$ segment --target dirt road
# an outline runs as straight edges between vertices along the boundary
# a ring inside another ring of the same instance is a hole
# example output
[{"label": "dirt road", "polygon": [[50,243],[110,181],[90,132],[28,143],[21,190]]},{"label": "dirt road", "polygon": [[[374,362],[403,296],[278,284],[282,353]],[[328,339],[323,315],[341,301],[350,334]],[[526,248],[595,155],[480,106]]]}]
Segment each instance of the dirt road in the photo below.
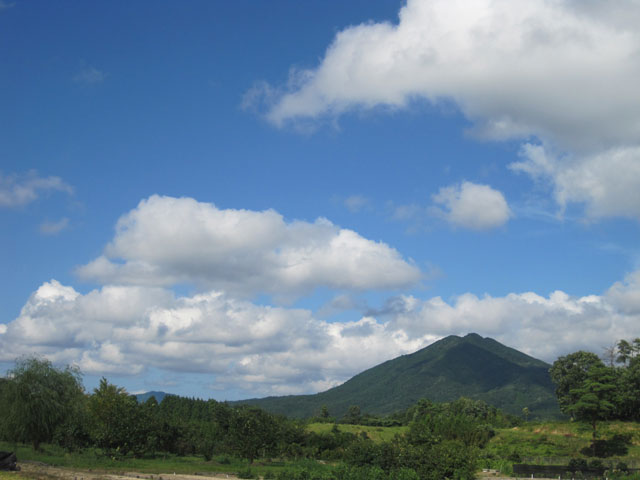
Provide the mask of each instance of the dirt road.
[{"label": "dirt road", "polygon": [[70,469],[58,467],[53,467],[45,464],[34,462],[19,462],[21,476],[41,480],[235,480],[238,478],[234,475],[209,473],[200,475],[177,474],[171,473],[153,474],[136,472],[112,472],[90,471]]}]

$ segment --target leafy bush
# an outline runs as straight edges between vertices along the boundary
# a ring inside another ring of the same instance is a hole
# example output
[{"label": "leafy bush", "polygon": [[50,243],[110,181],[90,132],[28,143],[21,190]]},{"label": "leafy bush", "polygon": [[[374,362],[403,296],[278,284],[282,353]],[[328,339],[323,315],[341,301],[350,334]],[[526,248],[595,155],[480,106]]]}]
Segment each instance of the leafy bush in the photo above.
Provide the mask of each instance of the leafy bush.
[{"label": "leafy bush", "polygon": [[586,460],[581,458],[574,458],[569,461],[568,465],[568,469],[573,472],[581,471],[587,469],[588,465]]},{"label": "leafy bush", "polygon": [[258,475],[253,472],[252,471],[248,466],[246,469],[240,471],[236,474],[238,478],[243,479],[254,479],[258,478]]}]

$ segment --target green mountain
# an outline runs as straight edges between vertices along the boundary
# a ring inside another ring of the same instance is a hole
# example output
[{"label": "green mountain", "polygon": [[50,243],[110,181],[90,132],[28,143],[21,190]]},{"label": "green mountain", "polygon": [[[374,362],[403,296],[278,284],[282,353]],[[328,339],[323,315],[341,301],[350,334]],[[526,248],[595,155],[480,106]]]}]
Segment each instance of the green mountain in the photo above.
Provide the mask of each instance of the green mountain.
[{"label": "green mountain", "polygon": [[504,345],[490,338],[484,338],[476,334],[469,334],[464,337],[450,336],[414,353],[393,359],[360,373],[341,385],[317,394],[250,399],[240,402],[255,405],[272,412],[300,418],[316,416],[323,405],[327,406],[331,416],[341,418],[351,405],[358,405],[363,413],[387,414],[408,408],[423,397],[436,402],[453,401],[462,396],[474,399],[482,400],[511,414],[520,415],[524,407],[529,407],[532,417],[551,418],[560,416],[553,385],[548,372],[550,365]]}]

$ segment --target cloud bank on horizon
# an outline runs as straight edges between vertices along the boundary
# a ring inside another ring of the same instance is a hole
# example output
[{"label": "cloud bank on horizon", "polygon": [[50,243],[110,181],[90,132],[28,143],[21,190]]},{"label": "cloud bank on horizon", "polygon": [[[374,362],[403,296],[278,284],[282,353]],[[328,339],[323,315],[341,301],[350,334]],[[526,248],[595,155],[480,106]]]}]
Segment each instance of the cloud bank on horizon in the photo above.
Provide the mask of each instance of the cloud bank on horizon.
[{"label": "cloud bank on horizon", "polygon": [[603,2],[499,0],[409,0],[400,11],[398,23],[364,23],[339,31],[317,68],[291,70],[288,84],[280,87],[260,83],[246,95],[254,102],[265,101],[267,120],[278,127],[333,118],[355,111],[365,111],[377,108],[404,109],[421,99],[435,105],[452,102],[472,124],[469,133],[484,140],[522,140],[521,159],[511,167],[551,186],[561,215],[571,202],[583,206],[587,219],[618,216],[640,219],[640,97],[637,93],[637,80],[640,76],[640,30],[640,5],[632,0],[617,2],[615,6]]},{"label": "cloud bank on horizon", "polygon": [[[423,299],[404,294],[391,298],[383,310],[370,312],[356,321],[338,322],[318,318],[311,309],[256,304],[250,300],[261,294],[287,295],[320,287],[347,293],[376,288],[392,289],[419,282],[421,272],[386,244],[374,242],[322,220],[313,223],[284,221],[276,211],[222,210],[194,199],[151,196],[119,219],[114,239],[105,248],[106,255],[80,267],[77,273],[103,284],[85,295],[55,280],[44,283],[31,295],[17,318],[0,329],[0,361],[11,361],[24,352],[35,352],[60,363],[77,363],[85,373],[131,375],[155,368],[178,373],[214,373],[218,388],[238,389],[250,395],[275,395],[320,391],[340,383],[356,373],[395,356],[410,353],[446,335],[478,332],[550,361],[563,351],[589,348],[604,339],[624,338],[640,322],[640,271],[615,284],[602,294],[574,298],[559,290],[546,297],[531,292],[513,293],[500,297],[463,294],[448,302],[439,297]],[[199,294],[177,296],[171,288],[183,283],[207,286]]]}]

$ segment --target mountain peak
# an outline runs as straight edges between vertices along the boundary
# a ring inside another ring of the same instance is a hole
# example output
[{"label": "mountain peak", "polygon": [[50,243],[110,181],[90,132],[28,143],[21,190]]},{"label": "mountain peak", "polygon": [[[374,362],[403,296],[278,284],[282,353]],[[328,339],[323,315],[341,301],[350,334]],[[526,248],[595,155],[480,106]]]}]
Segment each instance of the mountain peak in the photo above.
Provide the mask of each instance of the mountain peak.
[{"label": "mountain peak", "polygon": [[343,416],[351,405],[358,405],[364,413],[388,414],[407,408],[422,398],[438,402],[453,401],[462,396],[484,401],[509,413],[519,415],[524,407],[529,408],[533,415],[540,417],[556,417],[559,412],[548,370],[551,366],[488,337],[484,338],[476,333],[469,333],[463,337],[451,335],[415,352],[385,362],[355,376],[343,384],[319,394],[247,400],[243,402],[257,405],[274,412],[297,417],[308,417],[314,415],[325,404],[333,416]]}]

